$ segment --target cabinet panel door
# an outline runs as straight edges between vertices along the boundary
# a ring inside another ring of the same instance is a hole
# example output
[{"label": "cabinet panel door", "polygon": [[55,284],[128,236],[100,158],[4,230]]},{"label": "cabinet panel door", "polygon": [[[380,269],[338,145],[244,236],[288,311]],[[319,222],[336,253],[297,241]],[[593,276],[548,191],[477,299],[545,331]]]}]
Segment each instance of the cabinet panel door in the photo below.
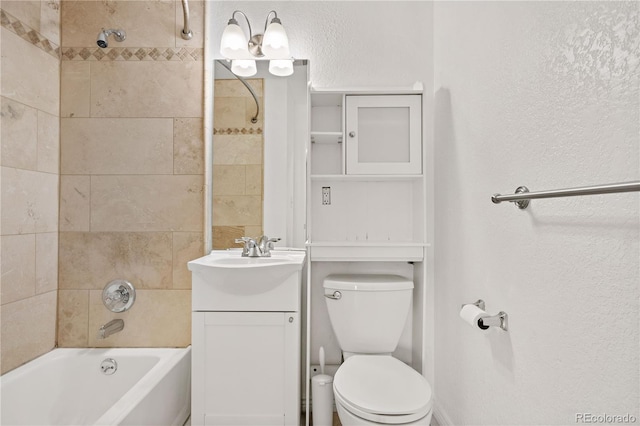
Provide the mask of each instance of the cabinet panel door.
[{"label": "cabinet panel door", "polygon": [[405,95],[355,96],[346,96],[346,174],[420,174],[422,170],[422,132],[421,95]]},{"label": "cabinet panel door", "polygon": [[299,396],[298,374],[299,366],[298,348],[299,344],[299,322],[297,313],[269,312],[205,312],[204,317],[204,369],[200,374],[204,374],[204,423],[212,425],[280,425],[297,424]]}]

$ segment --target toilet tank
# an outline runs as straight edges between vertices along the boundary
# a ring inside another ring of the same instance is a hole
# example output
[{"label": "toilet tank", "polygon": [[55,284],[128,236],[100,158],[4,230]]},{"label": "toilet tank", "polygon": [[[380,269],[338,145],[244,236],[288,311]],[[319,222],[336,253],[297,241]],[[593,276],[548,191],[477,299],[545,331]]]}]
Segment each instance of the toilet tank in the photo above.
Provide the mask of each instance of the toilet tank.
[{"label": "toilet tank", "polygon": [[390,354],[396,349],[410,310],[413,286],[413,282],[403,277],[394,275],[346,274],[327,275],[323,283],[325,299],[332,327],[343,352],[367,354]]}]

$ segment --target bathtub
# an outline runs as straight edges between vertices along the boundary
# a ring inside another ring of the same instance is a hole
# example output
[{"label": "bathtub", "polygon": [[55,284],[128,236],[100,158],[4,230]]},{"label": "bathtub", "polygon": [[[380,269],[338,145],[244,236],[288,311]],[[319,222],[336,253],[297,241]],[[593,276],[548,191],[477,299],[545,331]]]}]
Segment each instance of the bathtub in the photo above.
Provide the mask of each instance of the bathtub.
[{"label": "bathtub", "polygon": [[[0,422],[1,426],[24,425],[183,425],[190,414],[190,377],[191,347],[179,349],[160,348],[66,349],[56,349],[0,377]],[[102,361],[108,358],[115,360],[118,367],[112,375],[106,375],[101,368]]]}]

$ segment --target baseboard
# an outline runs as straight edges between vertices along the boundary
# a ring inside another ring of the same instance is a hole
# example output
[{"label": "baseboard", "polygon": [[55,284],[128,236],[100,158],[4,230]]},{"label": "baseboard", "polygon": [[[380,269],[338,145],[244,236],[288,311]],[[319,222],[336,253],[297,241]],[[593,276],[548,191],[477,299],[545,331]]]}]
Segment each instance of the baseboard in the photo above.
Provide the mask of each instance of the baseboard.
[{"label": "baseboard", "polygon": [[441,405],[440,405],[437,400],[434,403],[434,410],[433,415],[440,426],[454,426],[453,422]]}]

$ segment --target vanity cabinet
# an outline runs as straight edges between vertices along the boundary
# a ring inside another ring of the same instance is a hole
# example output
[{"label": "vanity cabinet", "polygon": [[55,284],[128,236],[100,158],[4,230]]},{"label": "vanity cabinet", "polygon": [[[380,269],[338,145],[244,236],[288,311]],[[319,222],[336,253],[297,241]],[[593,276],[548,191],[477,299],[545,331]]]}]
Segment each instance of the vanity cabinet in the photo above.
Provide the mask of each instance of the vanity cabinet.
[{"label": "vanity cabinet", "polygon": [[192,400],[191,425],[239,425],[292,426],[300,424],[301,369],[301,321],[300,317],[302,272],[306,257],[305,250],[272,250],[272,256],[260,258],[241,257],[240,251],[213,251],[208,255],[187,263],[192,273]]},{"label": "vanity cabinet", "polygon": [[193,379],[204,387],[194,397],[194,410],[192,414],[192,424],[217,425],[299,425],[299,406],[300,324],[299,312],[193,312],[194,356],[193,369],[199,373]]}]

